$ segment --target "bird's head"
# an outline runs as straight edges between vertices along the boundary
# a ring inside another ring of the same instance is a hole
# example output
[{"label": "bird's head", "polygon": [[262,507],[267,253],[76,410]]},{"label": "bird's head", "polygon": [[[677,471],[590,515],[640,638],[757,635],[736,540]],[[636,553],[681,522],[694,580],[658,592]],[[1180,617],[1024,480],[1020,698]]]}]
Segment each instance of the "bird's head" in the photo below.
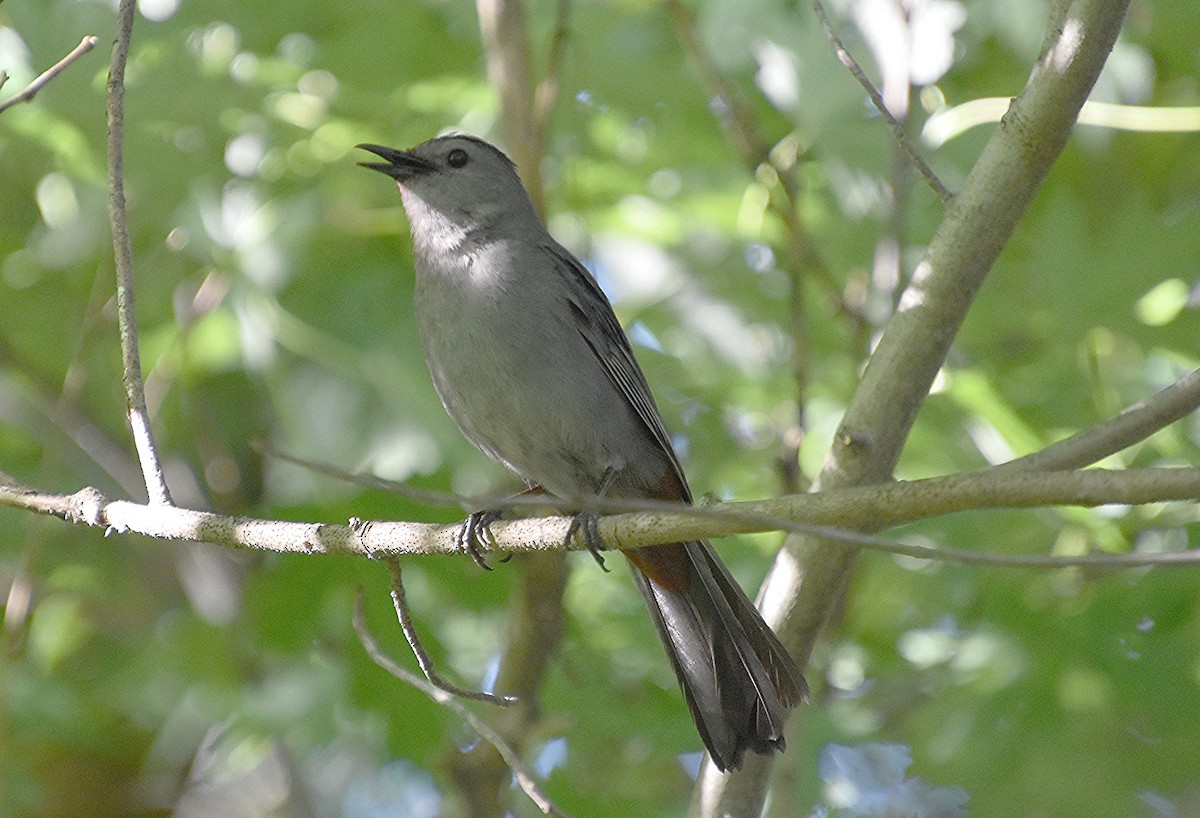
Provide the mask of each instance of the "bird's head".
[{"label": "bird's head", "polygon": [[477,137],[459,134],[436,137],[407,151],[371,144],[361,144],[356,147],[378,155],[384,162],[360,162],[361,166],[381,172],[395,179],[400,188],[415,240],[435,239],[434,235],[422,236],[427,230],[444,239],[452,239],[456,232],[465,237],[482,230],[502,234],[509,229],[527,229],[530,218],[540,227],[540,221],[510,159],[496,147]]}]

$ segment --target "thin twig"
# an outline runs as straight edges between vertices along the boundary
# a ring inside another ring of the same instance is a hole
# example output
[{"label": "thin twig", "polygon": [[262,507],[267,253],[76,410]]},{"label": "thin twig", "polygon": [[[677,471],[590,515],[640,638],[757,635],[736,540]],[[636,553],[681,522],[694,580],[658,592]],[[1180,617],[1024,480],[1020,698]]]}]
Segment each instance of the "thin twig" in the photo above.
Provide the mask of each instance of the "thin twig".
[{"label": "thin twig", "polygon": [[1013,555],[921,545],[833,527],[815,526],[769,515],[739,513],[739,520],[783,531],[821,537],[843,547],[863,548],[878,552],[944,563],[1002,568],[1051,569],[1090,568],[1097,570],[1162,567],[1200,567],[1200,548],[1179,551],[1112,554],[1089,554],[1066,556],[1031,554]]},{"label": "thin twig", "polygon": [[866,91],[875,107],[890,126],[897,143],[905,155],[943,202],[950,202],[955,197],[943,184],[912,143],[903,125],[899,123],[889,110],[879,91],[875,87],[855,59],[846,48],[829,21],[821,0],[812,0],[812,5],[818,21],[824,32],[834,46],[837,57]]},{"label": "thin twig", "polygon": [[993,471],[1022,469],[1047,471],[1082,468],[1145,440],[1159,430],[1200,409],[1200,368],[1184,375],[1175,382],[1146,399],[1125,409],[1114,417],[1079,432],[1039,451],[997,466]]},{"label": "thin twig", "polygon": [[513,774],[520,787],[543,813],[561,818],[567,818],[567,814],[554,804],[539,788],[533,776],[515,751],[500,736],[496,731],[448,692],[400,666],[385,654],[366,626],[363,608],[363,596],[361,592],[357,596],[353,618],[353,625],[362,645],[372,660],[380,667],[395,677],[419,690],[437,703],[451,710],[464,721],[485,741],[497,751]]},{"label": "thin twig", "polygon": [[[1070,556],[1056,556],[1035,554],[1021,555],[1008,555],[943,548],[865,537],[861,544],[874,550],[904,556],[941,562],[1002,568],[1054,569],[1087,568],[1098,570],[1161,567],[1200,567],[1200,549],[1164,552],[1112,554],[1089,554]],[[843,536],[839,540],[846,543],[851,538]]]},{"label": "thin twig", "polygon": [[385,557],[381,559],[389,569],[391,584],[391,595],[399,623],[422,672],[430,683],[453,696],[504,706],[514,705],[518,701],[514,696],[500,695],[480,690],[469,690],[458,686],[448,681],[438,673],[431,657],[426,650],[415,628],[407,602],[403,584],[401,568],[398,559],[394,557]]},{"label": "thin twig", "polygon": [[72,441],[80,451],[102,470],[129,496],[137,493],[142,480],[140,469],[125,445],[116,441],[94,421],[84,413],[70,389],[51,384],[31,361],[0,338],[0,365],[20,378],[29,394],[26,400],[62,434]]},{"label": "thin twig", "polygon": [[[84,37],[77,46],[57,63],[30,82],[23,90],[0,105],[0,113],[18,104],[32,100],[43,87],[84,54],[91,50],[98,43],[98,37],[91,35]],[[7,80],[8,76],[4,74],[0,80],[0,87]]]},{"label": "thin twig", "polygon": [[146,406],[138,345],[134,301],[133,259],[124,191],[123,146],[124,78],[137,0],[121,0],[118,12],[118,27],[107,86],[108,94],[108,198],[117,282],[117,311],[123,362],[123,377],[127,402],[127,413],[144,478],[148,497],[152,504],[171,505],[172,501],[157,452]]},{"label": "thin twig", "polygon": [[448,491],[414,487],[408,484],[374,475],[348,471],[327,463],[310,460],[275,448],[269,444],[257,440],[250,444],[252,448],[265,456],[298,466],[310,471],[352,484],[374,488],[425,504],[437,506],[457,506],[467,511],[515,506],[547,506],[547,501],[521,495],[464,495]]}]

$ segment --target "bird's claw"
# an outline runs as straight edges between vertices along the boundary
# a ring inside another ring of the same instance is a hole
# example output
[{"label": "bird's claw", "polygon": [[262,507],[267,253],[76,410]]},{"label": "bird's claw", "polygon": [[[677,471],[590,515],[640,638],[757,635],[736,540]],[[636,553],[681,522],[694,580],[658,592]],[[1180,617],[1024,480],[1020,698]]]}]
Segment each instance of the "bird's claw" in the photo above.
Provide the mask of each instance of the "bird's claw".
[{"label": "bird's claw", "polygon": [[602,570],[609,572],[602,554],[602,546],[598,531],[598,523],[601,515],[594,511],[585,511],[579,513],[572,519],[564,539],[564,545],[569,546],[574,537],[579,534],[585,546]]},{"label": "bird's claw", "polygon": [[458,550],[469,555],[478,566],[485,570],[492,570],[491,566],[487,564],[482,547],[488,543],[495,544],[495,539],[490,530],[490,525],[502,517],[502,513],[498,510],[474,511],[464,520],[455,537],[455,544]]}]

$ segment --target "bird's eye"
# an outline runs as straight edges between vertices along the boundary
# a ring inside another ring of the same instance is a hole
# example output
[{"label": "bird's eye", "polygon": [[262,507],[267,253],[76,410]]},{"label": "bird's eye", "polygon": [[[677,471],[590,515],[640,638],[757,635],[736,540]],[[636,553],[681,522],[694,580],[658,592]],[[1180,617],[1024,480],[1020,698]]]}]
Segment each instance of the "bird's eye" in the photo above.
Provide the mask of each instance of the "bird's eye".
[{"label": "bird's eye", "polygon": [[457,148],[450,151],[447,157],[447,163],[454,168],[460,168],[466,165],[469,161],[469,157],[466,151]]}]

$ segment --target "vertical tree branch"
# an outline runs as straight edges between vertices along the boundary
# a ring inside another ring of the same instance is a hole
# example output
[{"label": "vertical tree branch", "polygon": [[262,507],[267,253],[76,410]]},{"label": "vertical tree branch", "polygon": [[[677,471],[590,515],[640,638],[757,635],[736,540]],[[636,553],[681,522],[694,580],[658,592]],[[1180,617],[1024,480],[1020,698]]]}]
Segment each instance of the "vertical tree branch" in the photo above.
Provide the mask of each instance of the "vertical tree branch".
[{"label": "vertical tree branch", "polygon": [[752,170],[767,159],[770,145],[759,131],[745,101],[732,85],[726,82],[701,40],[690,12],[680,0],[666,0],[666,6],[683,49],[696,64],[707,90],[717,101],[724,116],[722,122],[727,128],[736,151],[743,161],[748,163]]},{"label": "vertical tree branch", "polygon": [[[789,279],[788,302],[788,336],[792,344],[792,376],[795,399],[794,423],[783,430],[781,450],[778,459],[782,490],[786,495],[808,490],[809,480],[801,471],[799,456],[807,430],[806,412],[810,369],[809,347],[810,340],[805,289],[807,274],[816,267],[809,239],[799,214],[800,187],[796,174],[797,157],[791,157],[786,166],[773,162],[784,198],[771,204],[783,222],[787,239],[787,253],[785,265]],[[838,295],[838,304],[844,303]]]},{"label": "vertical tree branch", "polygon": [[146,406],[138,345],[134,300],[133,266],[123,181],[123,139],[124,79],[136,6],[135,0],[121,0],[118,12],[118,24],[107,85],[108,97],[108,201],[116,269],[118,322],[123,359],[123,377],[127,402],[127,415],[130,423],[150,502],[168,505],[172,502],[157,452]]},{"label": "vertical tree branch", "polygon": [[[1046,40],[1024,90],[1014,101],[973,168],[960,195],[954,200],[870,359],[817,483],[823,489],[886,481],[892,473],[916,415],[981,284],[1065,144],[1078,113],[1113,46],[1128,7],[1128,0],[1060,0],[1053,4]],[[828,617],[845,591],[856,556],[854,550],[830,548],[814,537],[789,535],[767,579],[761,595],[764,615],[803,667]],[[698,783],[693,815],[757,816],[760,812],[773,759],[754,755],[739,772],[725,777],[707,764]]]}]

